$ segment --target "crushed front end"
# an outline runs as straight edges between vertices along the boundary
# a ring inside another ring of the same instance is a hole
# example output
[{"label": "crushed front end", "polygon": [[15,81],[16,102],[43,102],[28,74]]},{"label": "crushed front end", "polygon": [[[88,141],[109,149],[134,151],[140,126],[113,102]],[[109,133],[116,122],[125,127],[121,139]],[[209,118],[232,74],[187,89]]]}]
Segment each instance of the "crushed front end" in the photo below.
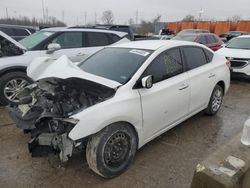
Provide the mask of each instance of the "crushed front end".
[{"label": "crushed front end", "polygon": [[50,153],[57,154],[59,158],[62,162],[66,162],[72,154],[74,148],[82,145],[84,139],[75,141],[71,140],[68,136],[70,132],[78,122],[79,120],[71,118],[71,116],[78,113],[91,106],[106,100],[115,94],[115,90],[88,80],[77,78],[60,79],[58,78],[48,78],[39,81],[25,88],[19,95],[20,103],[16,106],[10,106],[8,109],[12,118],[16,123],[17,127],[22,129],[26,132],[31,132],[31,139],[28,144],[29,151],[32,153],[32,156],[42,156]]}]

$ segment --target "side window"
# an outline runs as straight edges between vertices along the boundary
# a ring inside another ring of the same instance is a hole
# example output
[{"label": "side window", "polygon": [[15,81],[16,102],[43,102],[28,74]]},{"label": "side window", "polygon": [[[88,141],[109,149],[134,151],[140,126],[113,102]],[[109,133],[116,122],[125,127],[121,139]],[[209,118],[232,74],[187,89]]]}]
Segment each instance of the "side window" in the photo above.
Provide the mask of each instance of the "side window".
[{"label": "side window", "polygon": [[120,40],[120,37],[114,34],[106,34],[109,36],[110,40],[110,44],[112,44]]},{"label": "side window", "polygon": [[14,36],[28,36],[29,35],[27,31],[24,29],[18,29],[14,28],[13,30],[14,34]]},{"label": "side window", "polygon": [[207,42],[205,36],[200,36],[200,37],[197,42],[201,44],[207,44]]},{"label": "side window", "polygon": [[96,32],[88,32],[88,47],[102,46],[106,46],[110,44],[108,37],[108,35],[104,33]]},{"label": "side window", "polygon": [[181,57],[180,51],[177,47],[176,49],[169,50],[165,52],[164,52],[157,57],[155,59],[148,67],[144,73],[143,76],[152,75],[153,77],[153,82],[156,83],[168,78],[170,78],[177,75],[182,73],[183,71],[183,65]]},{"label": "side window", "polygon": [[6,34],[10,36],[13,36],[13,29],[12,28],[8,28],[0,27],[0,30]]},{"label": "side window", "polygon": [[201,66],[207,63],[207,59],[205,54],[202,48],[196,47],[184,47],[183,50],[186,61],[188,71],[189,70],[191,70]]},{"label": "side window", "polygon": [[60,44],[62,49],[73,48],[80,48],[84,45],[82,45],[83,41],[83,36],[82,32],[65,32],[63,33],[62,33],[56,37],[50,42],[55,43],[56,43]]},{"label": "side window", "polygon": [[23,51],[16,46],[12,43],[6,39],[4,37],[0,36],[0,57],[16,56],[19,55],[23,54]]}]

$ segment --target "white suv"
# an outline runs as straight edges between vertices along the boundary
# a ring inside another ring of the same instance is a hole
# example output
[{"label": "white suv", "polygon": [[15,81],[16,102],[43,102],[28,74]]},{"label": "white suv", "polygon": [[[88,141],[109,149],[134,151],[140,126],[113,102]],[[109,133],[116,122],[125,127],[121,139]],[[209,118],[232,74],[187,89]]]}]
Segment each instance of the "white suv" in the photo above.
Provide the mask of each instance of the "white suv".
[{"label": "white suv", "polygon": [[124,172],[132,161],[137,149],[156,137],[204,109],[208,115],[215,115],[220,109],[224,95],[228,90],[230,83],[230,73],[227,60],[222,56],[214,54],[211,50],[204,46],[196,43],[176,41],[161,41],[144,41],[127,43],[104,48],[78,65],[74,65],[65,55],[55,61],[48,58],[38,58],[27,69],[28,75],[37,82],[29,86],[20,94],[20,105],[16,108],[10,108],[11,115],[19,128],[31,130],[32,139],[29,143],[29,149],[33,156],[41,152],[41,146],[51,148],[47,151],[56,152],[62,161],[67,161],[72,154],[73,149],[87,143],[86,157],[90,168],[100,175],[108,178],[116,176]]},{"label": "white suv", "polygon": [[236,38],[231,39],[226,46],[217,51],[218,54],[221,54],[225,56],[231,63],[232,72],[232,76],[238,76],[243,77],[250,78],[250,35],[243,35],[245,36],[240,36]]},{"label": "white suv", "polygon": [[22,88],[32,81],[26,76],[26,69],[27,67],[35,57],[45,56],[54,59],[56,59],[63,55],[67,55],[72,62],[80,62],[89,55],[94,53],[99,50],[104,46],[110,45],[114,43],[130,41],[126,37],[127,33],[98,29],[76,28],[47,28],[49,29],[44,29],[29,36],[18,42],[12,39],[0,31],[0,103],[5,105],[9,103],[15,103],[19,101],[17,95]]}]

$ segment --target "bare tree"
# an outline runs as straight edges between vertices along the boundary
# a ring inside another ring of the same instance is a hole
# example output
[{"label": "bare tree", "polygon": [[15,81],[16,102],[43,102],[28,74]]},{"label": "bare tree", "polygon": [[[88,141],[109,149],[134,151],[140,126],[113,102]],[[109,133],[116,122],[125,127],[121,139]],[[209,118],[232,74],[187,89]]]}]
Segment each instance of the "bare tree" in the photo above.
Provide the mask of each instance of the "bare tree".
[{"label": "bare tree", "polygon": [[196,21],[195,16],[194,16],[190,14],[186,15],[182,20],[184,22],[192,22]]},{"label": "bare tree", "polygon": [[139,34],[143,34],[154,33],[155,31],[155,27],[156,23],[160,21],[161,17],[161,15],[159,15],[156,17],[151,21],[149,21],[141,20],[141,24],[140,28],[137,29],[137,31]]},{"label": "bare tree", "polygon": [[50,27],[59,26],[65,26],[67,25],[63,22],[58,20],[54,17],[47,17],[49,18],[45,21],[42,19],[40,19],[40,20],[34,17],[31,19],[28,18],[28,17],[22,16],[24,17],[14,18],[0,18],[0,24],[12,24],[17,25],[34,26]]},{"label": "bare tree", "polygon": [[110,25],[114,23],[114,16],[112,11],[110,10],[106,10],[108,11],[104,11],[102,16],[102,20],[104,24]]},{"label": "bare tree", "polygon": [[227,18],[227,21],[231,21],[236,22],[241,20],[242,19],[240,15],[234,15],[231,17]]}]

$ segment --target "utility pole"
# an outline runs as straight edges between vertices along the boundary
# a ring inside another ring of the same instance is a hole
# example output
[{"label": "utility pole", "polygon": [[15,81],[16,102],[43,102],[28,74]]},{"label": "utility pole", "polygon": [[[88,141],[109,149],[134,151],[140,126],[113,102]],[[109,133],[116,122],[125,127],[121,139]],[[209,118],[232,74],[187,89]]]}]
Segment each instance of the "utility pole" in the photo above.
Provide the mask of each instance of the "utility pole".
[{"label": "utility pole", "polygon": [[85,23],[85,27],[87,23],[87,12],[84,13]]},{"label": "utility pole", "polygon": [[9,17],[8,12],[8,8],[6,8],[6,16],[7,20]]},{"label": "utility pole", "polygon": [[62,20],[64,23],[65,14],[64,9],[62,12]]},{"label": "utility pole", "polygon": [[135,18],[136,22],[136,26],[138,23],[138,18],[139,14],[137,9],[136,12],[136,20]]},{"label": "utility pole", "polygon": [[46,19],[48,23],[49,21],[49,15],[48,6],[46,9]]},{"label": "utility pole", "polygon": [[42,6],[43,18],[44,23],[45,21],[45,13],[44,4],[44,0],[42,0]]},{"label": "utility pole", "polygon": [[95,11],[95,26],[97,23],[97,13]]}]

